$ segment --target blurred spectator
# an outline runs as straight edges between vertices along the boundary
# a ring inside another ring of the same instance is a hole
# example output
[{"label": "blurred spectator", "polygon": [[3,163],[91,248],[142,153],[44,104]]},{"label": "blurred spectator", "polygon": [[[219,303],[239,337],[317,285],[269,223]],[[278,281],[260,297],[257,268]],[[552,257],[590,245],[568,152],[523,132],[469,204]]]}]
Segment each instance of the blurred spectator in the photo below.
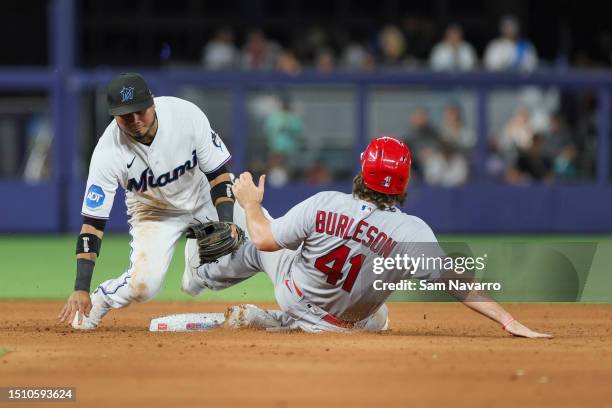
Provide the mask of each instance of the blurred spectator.
[{"label": "blurred spectator", "polygon": [[521,150],[513,166],[507,171],[506,178],[509,183],[518,185],[531,183],[531,181],[540,182],[553,182],[552,162],[550,158],[544,151],[544,139],[541,134],[536,133],[533,137],[531,145],[527,149]]},{"label": "blurred spectator", "polygon": [[498,142],[498,148],[503,157],[510,159],[516,156],[517,149],[523,150],[527,149],[531,146],[534,132],[531,123],[531,115],[529,110],[525,106],[521,106],[516,109],[514,113],[505,124]]},{"label": "blurred spectator", "polygon": [[415,169],[418,174],[423,167],[423,165],[431,155],[439,150],[441,140],[439,134],[430,122],[429,114],[425,108],[421,107],[415,110],[410,116],[409,120],[410,124],[410,130],[404,140],[410,148],[415,159]]},{"label": "blurred spectator", "polygon": [[435,71],[467,71],[475,69],[477,64],[477,57],[473,46],[463,40],[463,32],[461,26],[457,25],[450,25],[446,30],[443,41],[435,45],[430,55],[429,66]]},{"label": "blurred spectator", "polygon": [[553,170],[556,176],[563,179],[572,179],[576,177],[576,164],[577,150],[571,133],[567,125],[559,113],[554,113],[551,117],[549,131],[543,134],[544,144],[544,151],[547,156],[553,158]]},{"label": "blurred spectator", "polygon": [[316,62],[315,66],[317,71],[323,73],[328,73],[332,72],[335,68],[336,63],[335,62],[335,58],[333,53],[330,49],[324,48],[319,51],[316,57]]},{"label": "blurred spectator", "polygon": [[276,68],[278,56],[281,50],[279,45],[274,42],[268,40],[265,35],[261,30],[254,30],[249,33],[245,46],[243,47],[241,59],[243,68],[249,70],[268,70]]},{"label": "blurred spectator", "polygon": [[446,187],[450,187],[464,184],[468,178],[468,163],[464,156],[457,151],[450,143],[442,143],[439,151],[434,151],[427,159],[424,163],[423,170],[425,182],[432,185],[438,185]]},{"label": "blurred spectator", "polygon": [[537,67],[538,61],[538,57],[535,47],[527,40],[519,37],[520,31],[519,21],[514,16],[506,16],[501,20],[500,27],[501,37],[493,40],[488,44],[485,51],[484,62],[485,68],[492,71],[513,70],[532,71]]},{"label": "blurred spectator", "polygon": [[299,34],[295,35],[292,43],[292,48],[296,53],[300,61],[312,61],[316,60],[317,54],[323,49],[329,46],[330,41],[330,33],[321,27],[319,26],[314,26],[307,29],[306,32],[300,31]]},{"label": "blurred spectator", "polygon": [[304,181],[309,184],[315,185],[319,185],[328,184],[332,182],[332,175],[330,171],[323,161],[319,160],[313,164],[310,168],[306,169],[304,176]]},{"label": "blurred spectator", "polygon": [[485,175],[491,180],[499,180],[503,178],[505,172],[508,165],[507,161],[503,158],[499,152],[498,144],[496,139],[487,139],[487,153],[485,167]]},{"label": "blurred spectator", "polygon": [[558,155],[554,157],[553,165],[553,169],[555,174],[557,178],[568,180],[575,179],[577,175],[577,167],[576,163],[577,151],[575,145],[569,145],[562,149]]},{"label": "blurred spectator", "polygon": [[386,25],[381,31],[378,36],[379,58],[379,64],[385,67],[398,67],[405,64],[404,55],[406,44],[403,34],[395,25]]},{"label": "blurred spectator", "polygon": [[567,124],[559,112],[555,112],[550,116],[549,123],[549,131],[543,134],[545,146],[545,151],[552,157],[556,157],[564,149],[569,146],[573,146],[574,144],[571,132]]},{"label": "blurred spectator", "polygon": [[374,57],[363,45],[356,43],[351,43],[343,50],[342,61],[342,67],[348,70],[365,70],[369,71],[375,69],[375,61]]},{"label": "blurred spectator", "polygon": [[281,154],[276,153],[272,153],[269,158],[268,165],[266,181],[270,186],[277,187],[282,187],[288,183],[289,179],[289,173],[286,167],[285,161],[285,157]]},{"label": "blurred spectator", "polygon": [[581,177],[594,178],[596,169],[597,141],[597,120],[599,109],[596,91],[586,90],[579,91],[573,102],[575,104],[569,114],[575,130],[574,137],[577,149],[580,153],[577,159],[578,172]]},{"label": "blurred spectator", "polygon": [[464,154],[467,154],[474,146],[476,139],[474,131],[466,127],[464,123],[460,107],[455,104],[449,104],[444,110],[440,131],[442,140],[445,142],[450,144]]},{"label": "blurred spectator", "polygon": [[516,102],[517,106],[524,106],[530,111],[530,122],[534,132],[543,132],[549,130],[550,118],[551,114],[558,109],[559,99],[559,94],[558,89],[548,89],[533,86],[519,87],[515,95],[517,99]]},{"label": "blurred spectator", "polygon": [[437,40],[436,35],[436,25],[430,20],[423,16],[419,16],[407,15],[402,20],[401,27],[406,44],[406,54],[418,60],[427,60],[434,45]]},{"label": "blurred spectator", "polygon": [[302,143],[301,136],[303,125],[302,119],[291,110],[291,103],[288,97],[284,96],[281,101],[281,110],[270,113],[265,119],[264,126],[269,150],[271,155],[278,154],[289,160],[289,163],[295,163],[296,156],[301,148]]},{"label": "blurred spectator", "polygon": [[276,69],[288,75],[297,75],[301,70],[301,65],[291,50],[282,50],[278,55],[276,63]]},{"label": "blurred spectator", "polygon": [[227,28],[222,28],[216,33],[214,38],[204,47],[202,59],[203,66],[207,69],[212,70],[233,69],[238,66],[239,58],[239,54],[237,49],[234,44],[234,35],[231,29]]}]

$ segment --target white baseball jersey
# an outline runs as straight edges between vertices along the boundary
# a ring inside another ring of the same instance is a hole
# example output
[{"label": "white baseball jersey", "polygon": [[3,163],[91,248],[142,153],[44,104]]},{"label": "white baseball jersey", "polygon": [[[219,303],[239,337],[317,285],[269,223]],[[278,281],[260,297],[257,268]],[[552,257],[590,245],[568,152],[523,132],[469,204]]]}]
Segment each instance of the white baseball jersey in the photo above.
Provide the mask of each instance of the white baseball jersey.
[{"label": "white baseball jersey", "polygon": [[92,156],[84,201],[82,207],[82,214],[89,217],[104,219],[108,218],[112,207],[117,185],[121,185],[126,191],[126,200],[137,200],[154,207],[169,211],[186,212],[193,211],[207,195],[210,187],[204,173],[211,173],[218,169],[230,159],[231,155],[221,139],[212,129],[206,115],[195,105],[187,101],[173,97],[156,97],[154,101],[158,122],[158,129],[154,139],[150,146],[139,143],[121,132],[115,120],[111,122],[99,140]]},{"label": "white baseball jersey", "polygon": [[329,313],[348,321],[358,321],[372,315],[391,294],[391,290],[374,290],[373,281],[396,282],[414,277],[421,279],[434,279],[439,277],[439,271],[419,268],[398,269],[392,268],[378,275],[373,272],[373,260],[378,257],[389,258],[406,254],[412,257],[435,257],[444,256],[430,227],[418,217],[408,215],[395,208],[381,210],[371,203],[340,192],[321,192],[292,208],[284,217],[273,220],[271,227],[274,239],[282,247],[297,250],[293,259],[288,267],[292,278],[304,297]]}]

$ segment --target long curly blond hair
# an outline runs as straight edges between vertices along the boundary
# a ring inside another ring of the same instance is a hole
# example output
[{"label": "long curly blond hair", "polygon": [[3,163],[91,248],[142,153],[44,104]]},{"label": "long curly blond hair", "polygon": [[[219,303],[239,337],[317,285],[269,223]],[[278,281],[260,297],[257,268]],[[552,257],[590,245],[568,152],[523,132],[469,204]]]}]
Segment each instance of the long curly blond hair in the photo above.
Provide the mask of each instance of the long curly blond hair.
[{"label": "long curly blond hair", "polygon": [[400,194],[386,194],[377,192],[368,188],[364,183],[361,172],[353,178],[353,196],[374,203],[379,209],[383,210],[398,204],[403,205],[407,197],[407,192],[405,191]]}]

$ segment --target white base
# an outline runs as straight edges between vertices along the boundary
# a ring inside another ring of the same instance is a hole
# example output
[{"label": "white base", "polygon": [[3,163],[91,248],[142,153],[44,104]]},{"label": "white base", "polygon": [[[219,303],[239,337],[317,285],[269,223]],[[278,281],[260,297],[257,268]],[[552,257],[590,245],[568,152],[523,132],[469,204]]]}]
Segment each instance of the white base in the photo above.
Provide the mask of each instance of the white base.
[{"label": "white base", "polygon": [[222,326],[225,319],[223,313],[190,313],[188,314],[177,314],[158,317],[151,320],[149,331],[154,332],[174,332],[197,331],[204,331],[213,329]]}]

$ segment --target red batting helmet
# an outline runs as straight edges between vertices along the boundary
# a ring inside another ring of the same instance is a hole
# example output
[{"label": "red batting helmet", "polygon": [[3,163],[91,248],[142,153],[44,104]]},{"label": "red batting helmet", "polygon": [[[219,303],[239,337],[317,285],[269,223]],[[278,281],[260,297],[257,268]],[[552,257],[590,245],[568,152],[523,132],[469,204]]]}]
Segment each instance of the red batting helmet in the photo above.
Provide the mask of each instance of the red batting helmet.
[{"label": "red batting helmet", "polygon": [[408,147],[400,141],[392,137],[382,136],[371,141],[361,157],[361,170],[364,183],[369,189],[386,194],[402,194],[405,190],[410,177],[411,156]]}]

